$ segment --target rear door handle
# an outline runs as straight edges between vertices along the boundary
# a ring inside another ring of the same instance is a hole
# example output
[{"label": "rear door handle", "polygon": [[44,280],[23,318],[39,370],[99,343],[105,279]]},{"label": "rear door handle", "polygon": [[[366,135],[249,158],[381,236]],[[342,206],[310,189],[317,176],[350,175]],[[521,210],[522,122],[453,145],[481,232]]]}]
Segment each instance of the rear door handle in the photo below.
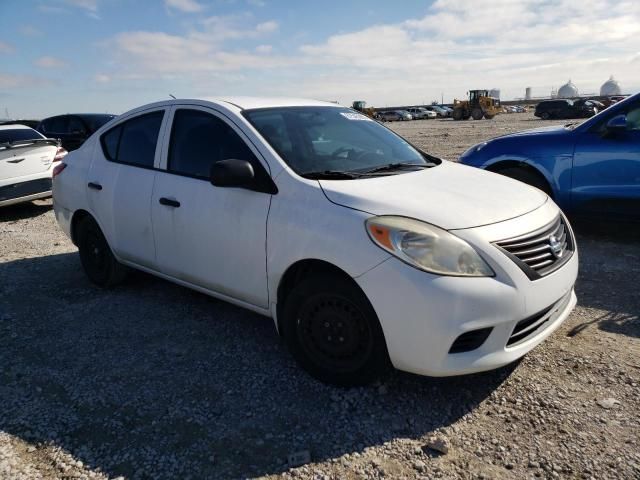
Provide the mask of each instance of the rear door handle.
[{"label": "rear door handle", "polygon": [[87,187],[95,190],[102,190],[102,185],[93,182],[89,182]]},{"label": "rear door handle", "polygon": [[176,200],[170,199],[165,197],[161,197],[158,202],[162,205],[168,206],[176,208],[180,207],[180,202]]}]

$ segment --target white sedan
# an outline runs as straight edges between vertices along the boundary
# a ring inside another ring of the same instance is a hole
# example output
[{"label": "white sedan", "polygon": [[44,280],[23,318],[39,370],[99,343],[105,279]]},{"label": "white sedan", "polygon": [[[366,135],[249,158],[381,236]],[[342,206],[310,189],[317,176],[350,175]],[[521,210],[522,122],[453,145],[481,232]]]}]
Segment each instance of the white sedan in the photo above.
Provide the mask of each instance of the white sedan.
[{"label": "white sedan", "polygon": [[52,174],[54,169],[61,161],[67,153],[59,144],[57,140],[47,138],[33,129],[23,125],[14,124],[0,126],[0,207],[46,197],[51,195]]},{"label": "white sedan", "polygon": [[413,107],[406,110],[411,114],[414,119],[435,119],[437,116],[436,112],[428,110],[423,107]]},{"label": "white sedan", "polygon": [[334,384],[351,385],[370,382],[389,364],[406,371],[433,376],[457,375],[497,368],[522,357],[556,330],[576,305],[574,286],[578,269],[578,253],[571,227],[554,202],[539,190],[500,175],[444,161],[424,153],[381,124],[353,110],[329,103],[308,100],[240,97],[215,101],[175,100],[146,105],[119,116],[66,158],[54,179],[54,208],[59,225],[78,247],[82,265],[91,282],[109,287],[123,280],[129,266],[271,317],[298,362],[315,377]]}]

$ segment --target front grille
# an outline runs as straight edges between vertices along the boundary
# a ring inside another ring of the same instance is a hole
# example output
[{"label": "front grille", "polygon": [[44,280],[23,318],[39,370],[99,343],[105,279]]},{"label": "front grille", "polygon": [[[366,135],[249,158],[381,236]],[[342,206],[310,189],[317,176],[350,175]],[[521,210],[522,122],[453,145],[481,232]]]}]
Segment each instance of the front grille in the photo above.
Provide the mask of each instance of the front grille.
[{"label": "front grille", "polygon": [[563,216],[559,215],[553,222],[533,232],[493,243],[518,265],[532,281],[538,279],[556,270],[570,259],[574,250],[574,242],[570,228]]},{"label": "front grille", "polygon": [[571,299],[571,291],[554,304],[540,312],[517,323],[512,333],[507,342],[507,346],[513,346],[522,342],[535,335],[536,333],[541,331],[558,318]]}]

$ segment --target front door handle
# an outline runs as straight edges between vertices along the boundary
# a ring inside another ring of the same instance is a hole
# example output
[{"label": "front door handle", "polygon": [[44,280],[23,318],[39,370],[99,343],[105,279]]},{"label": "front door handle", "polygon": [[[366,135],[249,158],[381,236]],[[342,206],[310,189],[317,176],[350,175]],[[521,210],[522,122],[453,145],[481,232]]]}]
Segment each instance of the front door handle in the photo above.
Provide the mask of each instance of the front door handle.
[{"label": "front door handle", "polygon": [[102,185],[93,182],[89,182],[88,184],[88,188],[89,188],[100,191],[101,189],[102,191]]},{"label": "front door handle", "polygon": [[176,208],[180,207],[180,202],[176,200],[170,199],[165,197],[161,197],[158,202],[162,205],[168,206]]}]

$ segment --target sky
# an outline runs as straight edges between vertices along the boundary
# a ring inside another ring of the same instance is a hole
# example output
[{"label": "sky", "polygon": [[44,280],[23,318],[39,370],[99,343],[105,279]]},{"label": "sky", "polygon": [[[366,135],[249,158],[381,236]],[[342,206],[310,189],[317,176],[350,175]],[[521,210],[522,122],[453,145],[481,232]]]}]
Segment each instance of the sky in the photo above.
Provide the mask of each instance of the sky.
[{"label": "sky", "polygon": [[613,75],[627,94],[640,90],[640,0],[383,0],[0,0],[0,117],[39,118],[65,112],[106,112],[119,114],[137,106],[175,96],[179,98],[210,98],[239,95],[290,96],[336,101],[347,106],[357,99],[377,107],[427,103],[464,97],[469,89],[500,88],[502,100],[524,96],[525,87],[532,87],[533,96],[545,96],[571,79],[582,94],[597,93],[601,84]]}]

